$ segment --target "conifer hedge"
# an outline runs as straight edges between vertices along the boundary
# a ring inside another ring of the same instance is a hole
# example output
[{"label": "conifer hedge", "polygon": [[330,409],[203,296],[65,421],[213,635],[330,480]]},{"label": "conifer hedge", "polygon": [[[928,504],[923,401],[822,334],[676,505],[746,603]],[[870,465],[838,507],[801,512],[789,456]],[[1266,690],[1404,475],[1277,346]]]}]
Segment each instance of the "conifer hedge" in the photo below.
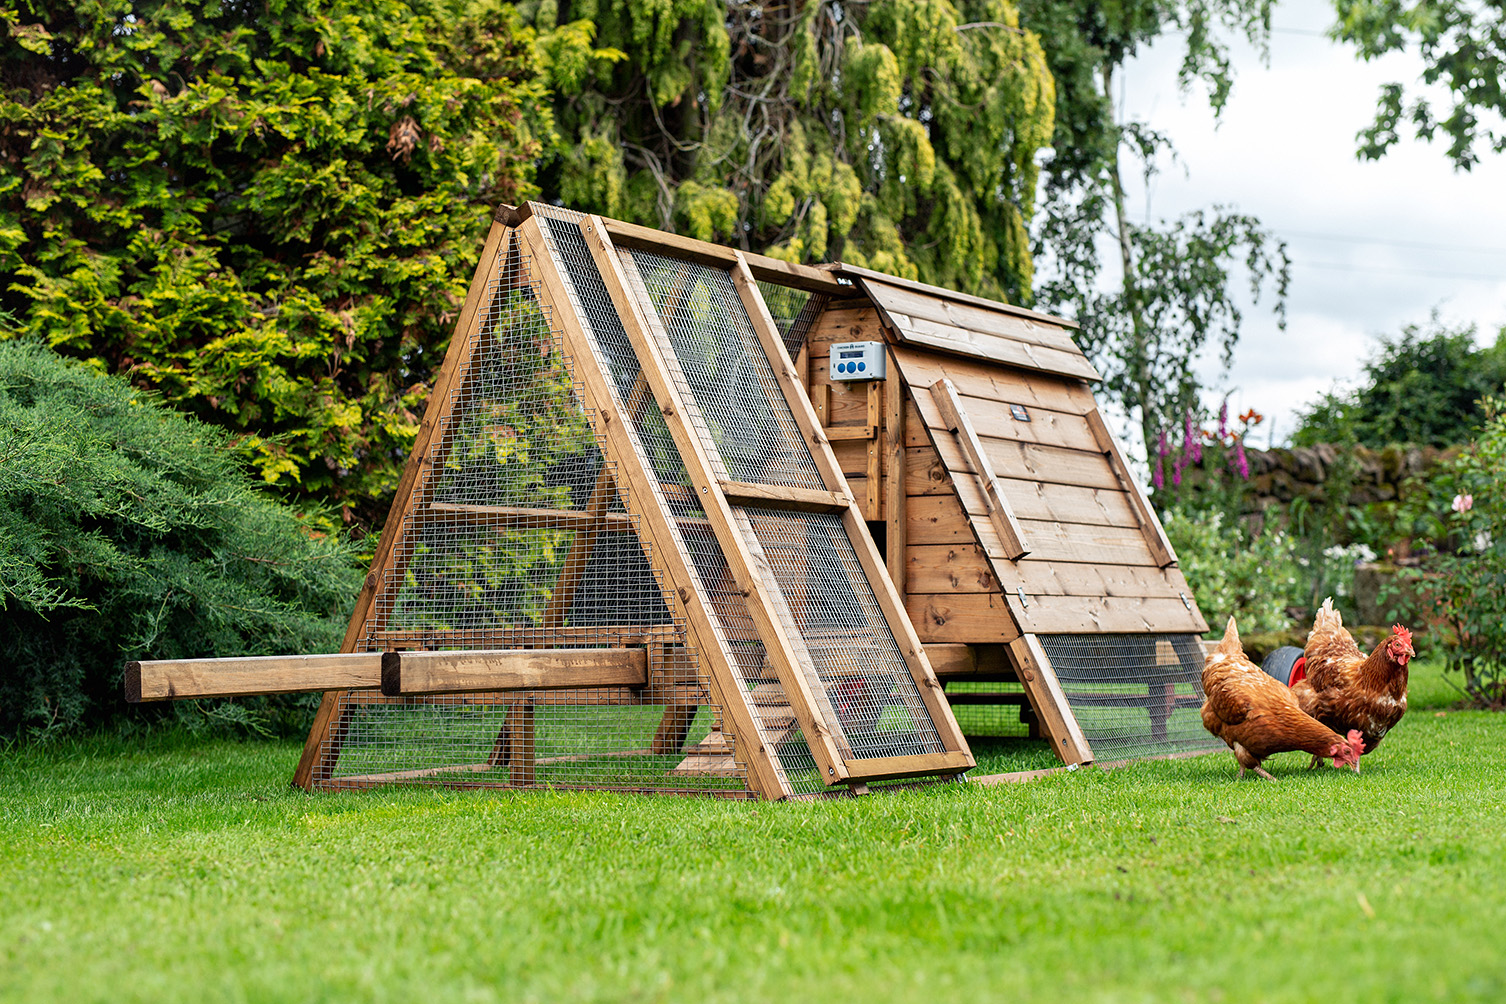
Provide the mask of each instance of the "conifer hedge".
[{"label": "conifer hedge", "polygon": [[0,342],[0,737],[100,723],[121,708],[121,671],[124,660],[337,651],[362,574],[350,546],[257,488],[225,432],[167,409],[120,378],[99,374],[32,341]]},{"label": "conifer hedge", "polygon": [[241,437],[259,474],[287,497],[333,502],[366,524],[379,520],[395,483],[495,206],[530,196],[533,162],[554,133],[537,66],[589,63],[589,30],[566,24],[542,44],[531,29],[518,29],[512,5],[492,0],[223,0],[0,0],[0,276],[0,307],[15,316],[14,327],[102,370],[123,373],[178,407]]}]

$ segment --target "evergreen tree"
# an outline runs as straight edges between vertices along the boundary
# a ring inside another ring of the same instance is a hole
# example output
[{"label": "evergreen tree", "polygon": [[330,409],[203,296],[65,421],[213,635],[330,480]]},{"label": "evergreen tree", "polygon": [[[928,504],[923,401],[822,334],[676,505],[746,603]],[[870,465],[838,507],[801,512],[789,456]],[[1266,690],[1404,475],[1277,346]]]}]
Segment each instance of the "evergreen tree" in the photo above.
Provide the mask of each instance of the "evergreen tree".
[{"label": "evergreen tree", "polygon": [[561,151],[539,178],[546,196],[580,208],[800,261],[841,260],[1016,302],[1030,302],[1033,278],[1027,226],[1036,200],[1037,156],[1052,136],[1055,95],[1040,36],[1022,25],[1010,0],[899,0],[878,4],[764,2],[728,4],[718,0],[587,0],[564,5],[548,0],[527,0],[518,9],[540,32],[556,31],[566,17],[588,19],[597,26],[596,43],[619,60],[601,59],[574,80],[554,72]]},{"label": "evergreen tree", "polygon": [[588,26],[569,24],[539,40],[501,0],[273,0],[255,4],[235,0],[0,0],[0,272],[8,276],[0,300],[22,330],[101,370],[122,373],[182,409],[238,434],[261,477],[291,496],[335,501],[363,523],[380,517],[399,473],[495,204],[530,197],[533,161],[553,136],[541,72],[580,73],[593,61]]}]

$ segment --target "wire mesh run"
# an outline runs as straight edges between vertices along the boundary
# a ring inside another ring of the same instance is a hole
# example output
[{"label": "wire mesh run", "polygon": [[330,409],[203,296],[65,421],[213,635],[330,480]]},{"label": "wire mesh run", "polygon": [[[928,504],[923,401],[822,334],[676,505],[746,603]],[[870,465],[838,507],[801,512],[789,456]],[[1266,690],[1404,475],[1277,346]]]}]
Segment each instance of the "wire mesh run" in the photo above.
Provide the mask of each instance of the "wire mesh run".
[{"label": "wire mesh run", "polygon": [[836,723],[853,759],[910,756],[945,752],[934,723],[878,603],[838,514],[774,511],[748,507],[736,509],[752,548],[762,553],[767,583],[782,603],[779,613],[792,640],[805,647],[814,675],[811,685],[828,721]]},{"label": "wire mesh run", "polygon": [[[775,752],[775,768],[796,795],[815,794],[826,787],[767,657],[742,591],[737,587],[725,557],[686,474],[680,453],[647,387],[637,356],[579,227],[581,215],[551,207],[532,206],[599,365],[610,375],[615,404],[632,418],[627,431],[644,466],[655,474],[654,498],[644,503],[665,506],[671,515],[674,542],[690,560],[693,579],[686,587],[705,600],[713,616],[717,643],[747,692],[758,734],[753,741]],[[704,762],[711,767],[720,762],[711,742]]]},{"label": "wire mesh run", "polygon": [[781,285],[763,280],[757,280],[759,291],[778,329],[785,349],[793,360],[805,344],[817,320],[825,308],[828,298],[824,295]]},{"label": "wire mesh run", "polygon": [[767,357],[727,271],[640,251],[623,252],[619,254],[629,279],[654,307],[669,343],[662,346],[683,395],[697,404],[689,420],[716,452],[732,481],[818,489],[825,485],[779,386]]},{"label": "wire mesh run", "polygon": [[399,531],[361,640],[363,650],[642,648],[646,654],[645,685],[501,692],[460,696],[389,698],[370,690],[341,694],[321,756],[315,785],[334,789],[406,782],[464,787],[557,787],[750,795],[745,775],[691,650],[622,495],[614,467],[606,462],[550,313],[540,302],[532,265],[516,235],[508,231],[494,262],[466,359],[454,380],[428,457]]},{"label": "wire mesh run", "polygon": [[1204,700],[1200,676],[1204,659],[1199,638],[1193,634],[1145,635],[1042,635],[1040,640],[1076,720],[1099,762],[1223,748],[1222,743],[1204,730],[1199,711]]},{"label": "wire mesh run", "polygon": [[960,680],[945,680],[945,696],[961,731],[967,738],[1040,738],[1039,724],[1022,685],[1017,682]]}]

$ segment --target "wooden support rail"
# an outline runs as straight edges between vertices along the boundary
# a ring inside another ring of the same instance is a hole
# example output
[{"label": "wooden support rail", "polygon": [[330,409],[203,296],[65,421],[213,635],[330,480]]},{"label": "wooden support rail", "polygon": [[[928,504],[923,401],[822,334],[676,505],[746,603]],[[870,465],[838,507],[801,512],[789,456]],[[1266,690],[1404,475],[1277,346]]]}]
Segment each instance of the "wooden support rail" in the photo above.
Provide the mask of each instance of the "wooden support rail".
[{"label": "wooden support rail", "polygon": [[761,508],[811,512],[844,512],[854,500],[849,495],[834,491],[726,481],[719,481],[720,486],[730,505],[749,505]]},{"label": "wooden support rail", "polygon": [[647,685],[647,656],[642,649],[528,649],[415,652],[388,652],[381,656],[380,681],[383,695],[394,696],[526,690],[584,689],[603,687],[641,687]]},{"label": "wooden support rail", "polygon": [[125,664],[125,699],[131,703],[171,699],[206,698],[377,688],[381,679],[381,653],[342,653],[333,654],[148,661],[133,661]]},{"label": "wooden support rail", "polygon": [[1017,561],[1029,553],[1020,525],[1000,487],[989,460],[963,406],[955,388],[949,379],[943,378],[931,386],[931,394],[944,421],[955,434],[964,455],[972,467],[983,493],[989,516],[1004,548],[1005,557],[1012,561]]}]

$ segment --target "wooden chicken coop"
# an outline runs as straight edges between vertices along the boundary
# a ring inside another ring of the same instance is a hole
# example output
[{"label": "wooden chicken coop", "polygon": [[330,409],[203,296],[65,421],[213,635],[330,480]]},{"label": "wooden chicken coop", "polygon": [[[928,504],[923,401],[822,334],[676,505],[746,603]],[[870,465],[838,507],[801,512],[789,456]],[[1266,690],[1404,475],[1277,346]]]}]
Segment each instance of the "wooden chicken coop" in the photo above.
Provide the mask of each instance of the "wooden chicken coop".
[{"label": "wooden chicken coop", "polygon": [[778,798],[867,791],[870,784],[961,775],[976,765],[964,735],[1027,730],[1046,737],[1067,764],[1208,747],[1196,714],[1202,622],[1155,516],[1129,476],[1088,390],[1095,373],[1072,342],[1069,322],[843,265],[805,267],[547,205],[499,209],[340,654],[276,658],[129,663],[125,683],[130,700],[301,691],[325,692],[294,781],[313,790],[405,783],[463,786],[595,788]]}]

